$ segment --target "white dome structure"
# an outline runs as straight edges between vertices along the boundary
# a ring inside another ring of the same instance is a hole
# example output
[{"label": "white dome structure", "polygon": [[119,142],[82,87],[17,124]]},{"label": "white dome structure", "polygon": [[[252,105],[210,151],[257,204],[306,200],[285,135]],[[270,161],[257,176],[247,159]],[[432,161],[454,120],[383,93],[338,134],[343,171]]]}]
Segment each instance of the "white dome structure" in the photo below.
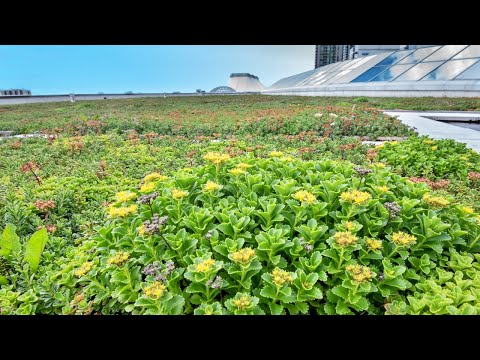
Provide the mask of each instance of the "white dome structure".
[{"label": "white dome structure", "polygon": [[233,88],[226,86],[220,86],[211,90],[210,93],[236,93],[236,92]]},{"label": "white dome structure", "polygon": [[230,76],[230,82],[229,86],[238,92],[257,92],[265,90],[265,86],[260,82],[258,77],[247,73],[232,73]]}]

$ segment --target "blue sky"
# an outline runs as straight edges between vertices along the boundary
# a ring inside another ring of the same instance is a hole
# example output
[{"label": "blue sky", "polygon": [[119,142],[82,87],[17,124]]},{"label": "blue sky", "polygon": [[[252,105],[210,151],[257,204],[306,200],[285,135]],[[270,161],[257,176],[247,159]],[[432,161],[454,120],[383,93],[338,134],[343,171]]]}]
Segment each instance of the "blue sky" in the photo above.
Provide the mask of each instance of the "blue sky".
[{"label": "blue sky", "polygon": [[24,46],[0,46],[0,89],[21,88],[31,89],[33,94],[92,93],[123,93],[127,91],[140,92],[170,92],[174,91],[191,92],[199,88],[208,91],[217,86],[228,85],[230,72],[247,72],[258,76],[265,86],[269,86],[283,77],[314,69],[314,45],[248,45],[134,46],[106,46],[102,45],[90,46],[48,46],[42,45]]}]

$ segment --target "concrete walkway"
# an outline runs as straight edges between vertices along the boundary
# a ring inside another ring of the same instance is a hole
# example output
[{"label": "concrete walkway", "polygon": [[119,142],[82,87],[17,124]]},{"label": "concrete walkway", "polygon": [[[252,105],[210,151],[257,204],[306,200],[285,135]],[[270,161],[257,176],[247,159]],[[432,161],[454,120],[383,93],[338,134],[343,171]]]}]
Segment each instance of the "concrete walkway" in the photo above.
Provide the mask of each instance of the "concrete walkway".
[{"label": "concrete walkway", "polygon": [[480,120],[480,112],[454,111],[435,111],[431,112],[415,111],[390,111],[386,110],[385,113],[396,117],[406,125],[414,128],[420,136],[427,135],[434,139],[452,139],[461,142],[466,143],[468,148],[474,149],[475,151],[480,152],[480,131],[456,126],[440,121],[429,119],[426,117],[451,121],[457,121],[473,119]]}]

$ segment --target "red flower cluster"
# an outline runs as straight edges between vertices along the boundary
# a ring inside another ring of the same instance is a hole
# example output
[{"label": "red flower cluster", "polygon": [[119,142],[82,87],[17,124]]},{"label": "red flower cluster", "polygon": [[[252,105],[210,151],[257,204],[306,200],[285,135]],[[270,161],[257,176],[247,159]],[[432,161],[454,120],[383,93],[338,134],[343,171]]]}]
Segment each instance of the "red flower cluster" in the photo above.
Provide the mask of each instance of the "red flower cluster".
[{"label": "red flower cluster", "polygon": [[40,211],[44,212],[49,210],[55,208],[56,205],[55,205],[54,201],[50,200],[45,200],[47,201],[41,200],[37,200],[34,205]]},{"label": "red flower cluster", "polygon": [[38,163],[37,165],[36,163],[31,161],[24,164],[20,167],[20,170],[25,173],[29,172],[30,171],[34,171],[39,169]]},{"label": "red flower cluster", "polygon": [[415,183],[425,183],[430,186],[433,190],[444,188],[450,184],[450,180],[448,180],[442,179],[437,181],[433,181],[427,178],[423,177],[417,178],[419,177],[410,177],[409,180]]}]

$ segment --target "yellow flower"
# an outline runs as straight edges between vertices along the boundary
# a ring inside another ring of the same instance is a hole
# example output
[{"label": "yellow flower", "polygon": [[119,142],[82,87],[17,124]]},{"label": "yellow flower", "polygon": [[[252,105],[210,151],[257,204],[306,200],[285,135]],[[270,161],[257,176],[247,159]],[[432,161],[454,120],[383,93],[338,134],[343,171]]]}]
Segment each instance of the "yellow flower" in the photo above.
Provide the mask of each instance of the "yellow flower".
[{"label": "yellow flower", "polygon": [[168,177],[160,174],[158,173],[153,173],[146,175],[144,178],[144,182],[147,183],[152,182],[158,180],[158,181],[162,181],[168,179]]},{"label": "yellow flower", "polygon": [[348,232],[336,232],[334,236],[334,238],[337,244],[342,247],[346,247],[353,244],[358,240],[357,236],[347,231]]},{"label": "yellow flower", "polygon": [[93,263],[91,262],[86,262],[82,264],[80,268],[79,268],[74,272],[75,276],[80,277],[81,277],[89,272],[93,266]]},{"label": "yellow flower", "polygon": [[450,203],[448,200],[442,197],[438,197],[432,196],[428,193],[423,196],[423,200],[428,204],[432,206],[439,207],[443,207],[449,205]]},{"label": "yellow flower", "polygon": [[250,165],[246,163],[240,162],[242,163],[237,164],[236,167],[241,169],[245,169],[253,166],[254,165]]},{"label": "yellow flower", "polygon": [[284,156],[284,153],[280,151],[273,151],[268,154],[272,157],[280,157]]},{"label": "yellow flower", "polygon": [[346,229],[350,231],[355,229],[355,224],[351,221],[347,221],[345,224]]},{"label": "yellow flower", "polygon": [[198,272],[206,272],[215,264],[215,260],[211,259],[208,259],[196,265],[195,270]]},{"label": "yellow flower", "polygon": [[133,213],[137,210],[137,205],[133,204],[132,205],[124,207],[112,207],[108,209],[108,215],[111,217],[124,217]]},{"label": "yellow flower", "polygon": [[416,238],[415,236],[407,234],[403,232],[397,232],[392,234],[392,241],[395,245],[400,246],[407,246],[407,247],[415,243],[417,239]]},{"label": "yellow flower", "polygon": [[388,143],[393,146],[398,145],[399,142],[395,140],[396,141],[392,141]]},{"label": "yellow flower", "polygon": [[145,193],[152,192],[155,188],[155,183],[153,182],[147,182],[143,184],[140,189],[140,192]]},{"label": "yellow flower", "polygon": [[472,214],[474,213],[474,209],[470,207],[464,206],[460,209],[467,214]]},{"label": "yellow flower", "polygon": [[432,146],[431,149],[432,151],[436,151],[438,148],[438,146]]},{"label": "yellow flower", "polygon": [[212,192],[221,189],[223,186],[214,182],[208,180],[206,184],[204,184],[203,189],[204,192]]},{"label": "yellow flower", "polygon": [[277,267],[276,267],[271,274],[273,277],[273,283],[279,287],[285,285],[283,284],[289,283],[293,281],[293,279],[292,275],[288,272],[284,270],[282,270]]},{"label": "yellow flower", "polygon": [[427,144],[431,145],[432,144],[436,141],[433,140],[425,140],[424,143]]},{"label": "yellow flower", "polygon": [[359,205],[364,203],[370,199],[371,199],[371,195],[369,193],[365,192],[361,192],[357,190],[347,192],[343,192],[340,196],[341,199],[348,202]]},{"label": "yellow flower", "polygon": [[376,189],[379,193],[387,193],[389,190],[387,186],[377,186]]},{"label": "yellow flower", "polygon": [[230,256],[227,256],[233,261],[240,264],[240,265],[247,266],[255,257],[255,252],[256,251],[251,248],[245,248],[228,255]]},{"label": "yellow flower", "polygon": [[386,167],[387,166],[383,163],[379,162],[374,164],[377,168],[382,169]]},{"label": "yellow flower", "polygon": [[293,198],[304,203],[313,204],[316,200],[315,196],[311,193],[307,191],[303,190],[301,190],[292,195]]},{"label": "yellow flower", "polygon": [[138,234],[143,235],[145,235],[146,231],[145,225],[142,224],[141,226],[137,228]]},{"label": "yellow flower", "polygon": [[374,148],[380,149],[384,148],[385,144],[384,146],[384,143],[382,143],[378,145]]},{"label": "yellow flower", "polygon": [[283,156],[285,157],[280,157],[280,161],[292,162],[294,159],[294,157],[290,156]]},{"label": "yellow flower", "polygon": [[115,196],[118,202],[122,203],[127,202],[131,200],[134,200],[137,196],[136,194],[129,191],[124,191],[117,193]]},{"label": "yellow flower", "polygon": [[188,191],[181,190],[175,189],[173,189],[172,192],[172,196],[175,200],[179,200],[183,198],[189,194]]},{"label": "yellow flower", "polygon": [[232,304],[239,310],[245,310],[251,307],[253,303],[251,297],[247,294],[242,294],[238,299],[234,299],[232,300]]},{"label": "yellow flower", "polygon": [[120,251],[121,252],[118,252],[113,256],[108,259],[107,262],[108,265],[112,265],[112,264],[120,266],[121,265],[127,261],[129,257],[130,256],[128,252],[124,252]]},{"label": "yellow flower", "polygon": [[231,170],[228,171],[231,173],[236,176],[238,176],[242,174],[246,174],[247,172],[244,170],[240,168],[235,168]]},{"label": "yellow flower", "polygon": [[221,163],[226,161],[230,159],[230,155],[216,152],[208,152],[203,158],[203,159],[211,162],[217,165],[221,164]]},{"label": "yellow flower", "polygon": [[158,299],[165,293],[166,287],[163,283],[157,281],[144,288],[143,290],[146,296],[153,299]]},{"label": "yellow flower", "polygon": [[366,239],[365,241],[368,248],[375,251],[381,249],[382,247],[382,241],[373,239]]},{"label": "yellow flower", "polygon": [[370,280],[373,276],[373,272],[368,267],[359,265],[350,265],[346,267],[346,269],[352,276],[355,282],[360,283]]}]

